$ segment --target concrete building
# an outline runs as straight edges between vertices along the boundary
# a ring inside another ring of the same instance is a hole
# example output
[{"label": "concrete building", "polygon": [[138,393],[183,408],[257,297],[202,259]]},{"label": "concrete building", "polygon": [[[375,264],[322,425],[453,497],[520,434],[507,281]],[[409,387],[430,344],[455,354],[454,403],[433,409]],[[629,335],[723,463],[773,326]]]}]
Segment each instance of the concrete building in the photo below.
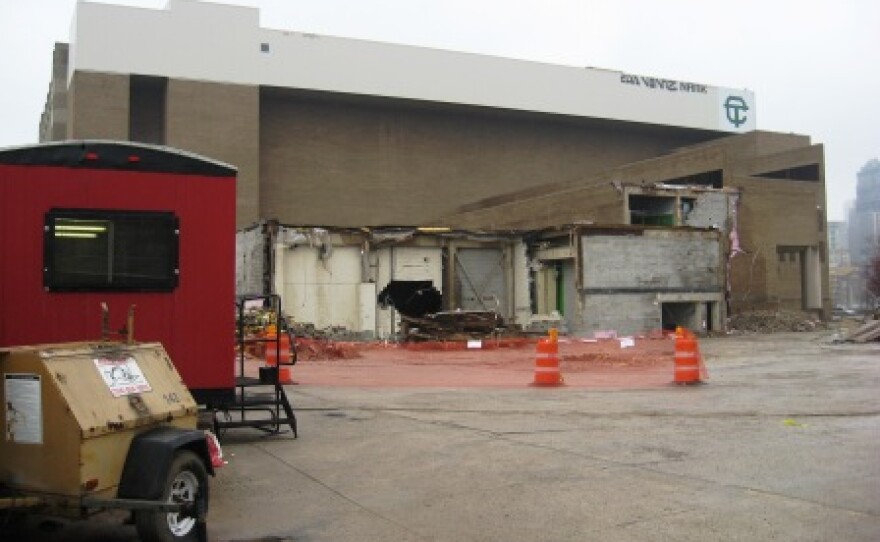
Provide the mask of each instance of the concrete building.
[{"label": "concrete building", "polygon": [[[756,132],[755,95],[750,91],[592,68],[566,66],[261,28],[258,9],[185,0],[171,0],[163,10],[78,2],[67,55],[62,44],[56,49],[53,94],[67,100],[49,99],[42,132],[49,137],[124,139],[174,146],[221,160],[239,167],[237,223],[241,229],[268,221],[295,227],[348,228],[447,224],[457,230],[508,228],[526,232],[569,224],[689,226],[689,221],[724,232],[720,244],[725,284],[720,302],[735,310],[770,307],[808,309],[827,314],[830,307],[824,221],[824,150],[804,136]],[[493,204],[504,204],[504,220],[493,218]],[[670,289],[669,295],[700,294]]]},{"label": "concrete building", "polygon": [[603,226],[571,225],[540,230],[482,233],[424,228],[306,228],[269,224],[241,230],[238,237],[237,291],[245,293],[271,291],[281,294],[285,311],[293,321],[358,337],[388,337],[400,333],[403,320],[390,303],[380,302],[384,289],[404,289],[409,297],[422,288],[436,288],[443,297],[439,307],[442,311],[493,311],[506,323],[537,331],[554,325],[574,335],[590,335],[602,331],[630,334],[684,325],[697,331],[725,330],[725,265],[722,249],[722,232],[713,228],[644,226]]}]

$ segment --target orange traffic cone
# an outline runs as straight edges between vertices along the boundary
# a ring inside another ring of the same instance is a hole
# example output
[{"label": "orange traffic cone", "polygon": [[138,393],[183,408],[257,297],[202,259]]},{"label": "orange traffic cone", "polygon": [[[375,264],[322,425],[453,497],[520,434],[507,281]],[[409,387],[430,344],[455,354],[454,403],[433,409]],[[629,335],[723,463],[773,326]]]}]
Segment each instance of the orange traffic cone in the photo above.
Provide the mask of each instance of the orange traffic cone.
[{"label": "orange traffic cone", "polygon": [[694,384],[701,383],[701,371],[702,361],[696,336],[690,331],[681,327],[677,327],[675,337],[675,350],[674,359],[675,363],[674,372],[674,383],[679,384]]},{"label": "orange traffic cone", "polygon": [[542,338],[538,340],[536,354],[534,380],[532,385],[541,386],[558,386],[563,384],[563,380],[559,369],[557,329],[550,329],[549,338]]},{"label": "orange traffic cone", "polygon": [[[291,359],[291,350],[290,337],[288,333],[282,332],[279,338],[277,349],[275,344],[271,341],[266,344],[266,351],[265,356],[267,365],[273,366],[279,363],[284,364],[289,363]],[[274,334],[268,338],[275,339]]]}]

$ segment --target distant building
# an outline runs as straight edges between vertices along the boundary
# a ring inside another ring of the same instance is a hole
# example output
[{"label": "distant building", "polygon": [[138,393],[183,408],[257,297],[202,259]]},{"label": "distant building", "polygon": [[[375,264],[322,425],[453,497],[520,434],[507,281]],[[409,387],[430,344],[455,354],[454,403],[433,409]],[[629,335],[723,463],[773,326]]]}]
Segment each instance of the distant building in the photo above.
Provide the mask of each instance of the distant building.
[{"label": "distant building", "polygon": [[849,218],[849,241],[850,253],[853,263],[858,266],[865,265],[875,255],[880,244],[880,160],[872,159],[864,165],[857,175],[857,182],[856,199]]},{"label": "distant building", "polygon": [[865,164],[857,175],[856,199],[849,216],[848,240],[851,263],[853,267],[850,280],[854,298],[852,306],[869,308],[874,306],[873,297],[867,292],[866,283],[868,266],[873,258],[880,254],[880,160],[872,159]]},{"label": "distant building", "polygon": [[[122,139],[173,146],[230,163],[238,167],[237,222],[239,229],[274,220],[285,226],[369,227],[435,225],[461,219],[461,227],[489,230],[510,227],[525,230],[565,224],[685,226],[692,210],[694,223],[723,232],[724,296],[732,311],[765,308],[804,309],[827,315],[831,309],[825,224],[824,148],[806,136],[756,131],[756,96],[750,91],[592,68],[561,66],[496,57],[260,28],[258,9],[186,0],[170,0],[165,10],[145,9],[86,2],[78,2],[69,45],[59,44],[54,57],[54,76],[40,132],[46,137]],[[658,278],[644,288],[668,300],[704,299],[684,281]],[[586,282],[565,275],[566,264],[560,263],[559,285],[582,287]],[[700,188],[723,191],[726,197],[700,193]],[[694,187],[693,193],[676,192],[675,187]],[[631,266],[643,266],[634,250]]]}]

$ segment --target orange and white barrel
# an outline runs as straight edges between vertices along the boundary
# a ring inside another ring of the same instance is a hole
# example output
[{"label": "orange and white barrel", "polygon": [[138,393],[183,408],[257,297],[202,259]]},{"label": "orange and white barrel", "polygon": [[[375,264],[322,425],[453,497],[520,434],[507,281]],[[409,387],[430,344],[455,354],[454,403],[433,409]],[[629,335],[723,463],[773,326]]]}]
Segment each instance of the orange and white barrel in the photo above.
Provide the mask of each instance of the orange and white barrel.
[{"label": "orange and white barrel", "polygon": [[696,337],[693,333],[686,329],[680,327],[676,329],[675,342],[674,365],[674,382],[677,384],[692,384],[701,382],[700,375],[700,356],[698,344]]},{"label": "orange and white barrel", "polygon": [[562,378],[559,367],[558,348],[558,342],[552,338],[541,338],[537,344],[533,385],[540,386],[557,386],[562,384]]}]

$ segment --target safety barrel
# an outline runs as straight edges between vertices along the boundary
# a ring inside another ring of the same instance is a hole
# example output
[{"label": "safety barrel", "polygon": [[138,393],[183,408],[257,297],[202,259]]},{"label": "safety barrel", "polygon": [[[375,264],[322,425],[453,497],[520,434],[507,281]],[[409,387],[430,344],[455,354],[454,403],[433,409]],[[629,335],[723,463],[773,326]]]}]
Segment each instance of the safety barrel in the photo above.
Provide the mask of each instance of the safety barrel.
[{"label": "safety barrel", "polygon": [[533,384],[539,386],[557,386],[562,384],[563,382],[559,367],[558,343],[551,334],[551,338],[543,338],[538,340],[535,363],[534,379]]},{"label": "safety barrel", "polygon": [[695,335],[689,330],[680,327],[676,328],[675,342],[674,365],[674,382],[677,384],[695,384],[701,382],[701,366],[702,362],[697,339]]}]

